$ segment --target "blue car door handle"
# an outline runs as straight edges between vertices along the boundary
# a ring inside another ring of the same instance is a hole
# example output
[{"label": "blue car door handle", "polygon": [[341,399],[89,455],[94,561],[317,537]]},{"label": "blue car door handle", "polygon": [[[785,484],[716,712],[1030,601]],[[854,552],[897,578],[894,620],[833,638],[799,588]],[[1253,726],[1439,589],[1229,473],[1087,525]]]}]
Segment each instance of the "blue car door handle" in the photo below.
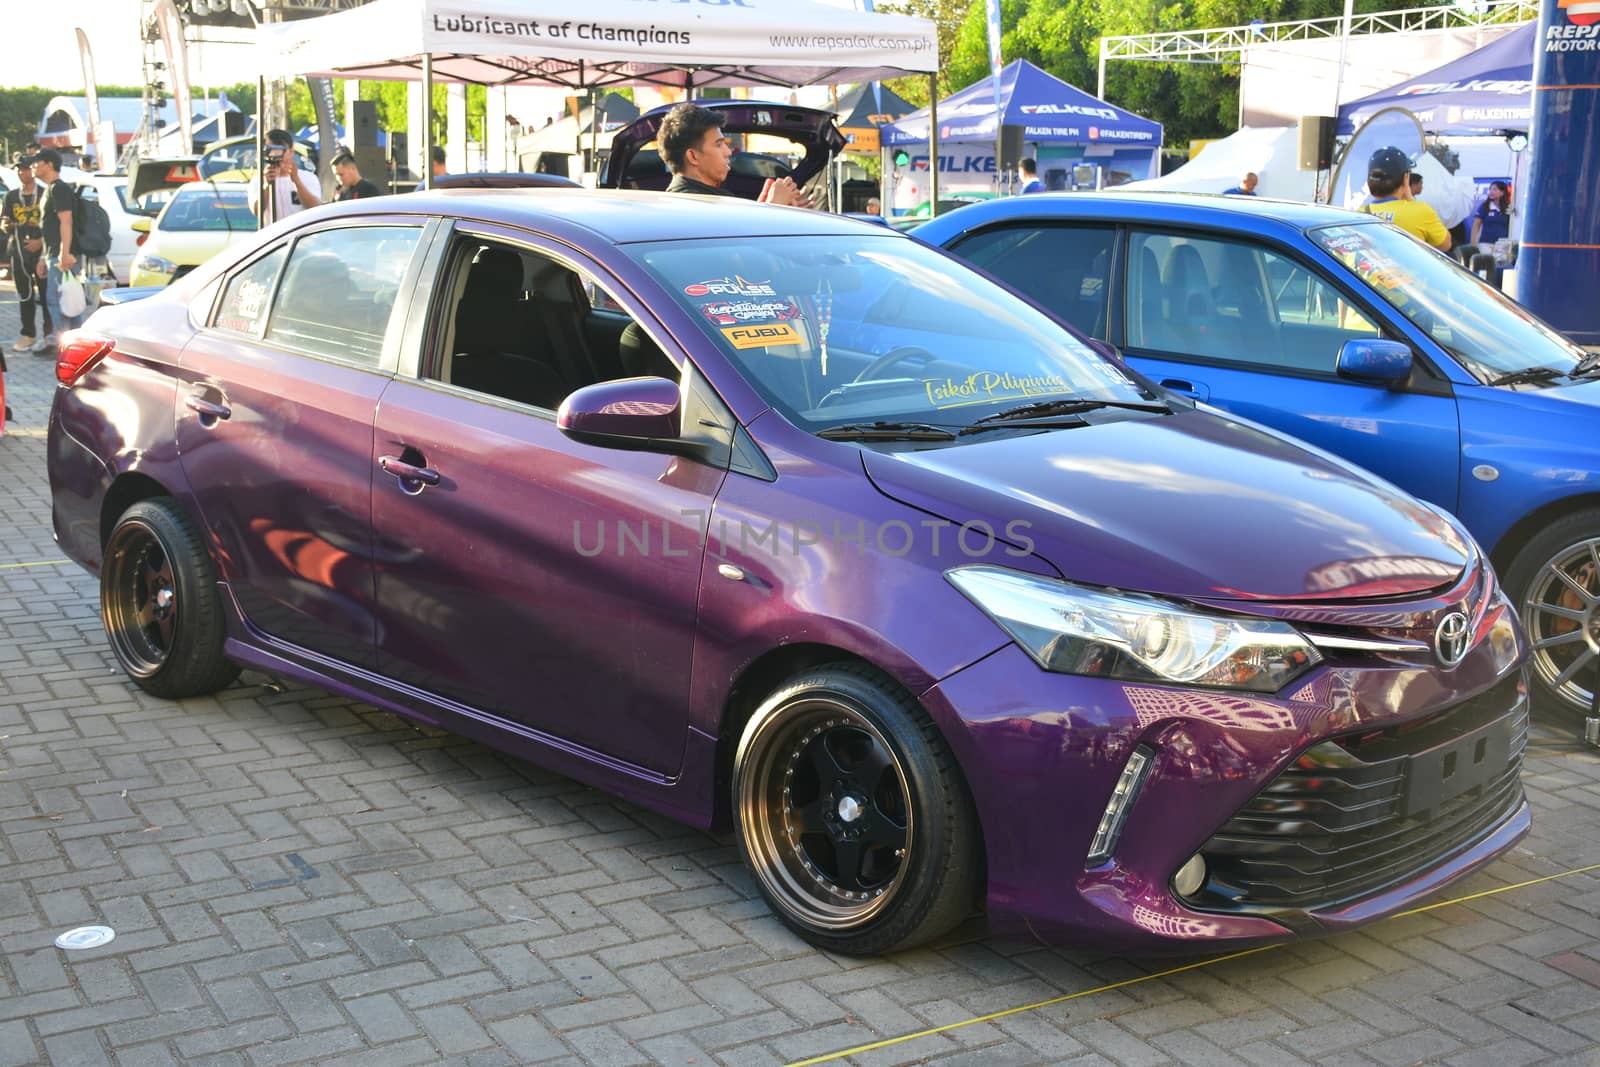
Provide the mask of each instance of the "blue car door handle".
[{"label": "blue car door handle", "polygon": [[1209,396],[1209,389],[1205,384],[1182,379],[1169,378],[1159,381],[1163,387],[1199,400],[1207,400]]}]

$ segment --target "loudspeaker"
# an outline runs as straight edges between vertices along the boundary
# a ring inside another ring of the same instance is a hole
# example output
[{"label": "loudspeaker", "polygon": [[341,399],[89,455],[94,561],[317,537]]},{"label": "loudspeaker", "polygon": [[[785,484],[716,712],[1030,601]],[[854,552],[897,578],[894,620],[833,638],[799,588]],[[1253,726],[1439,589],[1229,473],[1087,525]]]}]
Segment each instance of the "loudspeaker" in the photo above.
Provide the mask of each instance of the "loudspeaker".
[{"label": "loudspeaker", "polygon": [[403,168],[407,166],[407,152],[408,146],[407,133],[403,131],[389,131],[387,143],[388,147],[387,159],[389,163]]},{"label": "loudspeaker", "polygon": [[1300,117],[1298,126],[1299,170],[1318,171],[1326,169],[1331,165],[1335,141],[1336,120],[1333,116],[1316,115]]},{"label": "loudspeaker", "polygon": [[346,132],[347,143],[351,148],[374,147],[378,145],[378,126],[375,101],[361,100],[352,100],[347,103],[347,114],[350,127]]},{"label": "loudspeaker", "polygon": [[352,152],[357,167],[363,177],[376,183],[382,185],[387,175],[387,161],[383,150],[374,145],[352,147]]},{"label": "loudspeaker", "polygon": [[1023,157],[1023,143],[1024,127],[1020,125],[1002,125],[999,142],[999,158],[997,162],[999,169],[1003,171],[1016,169]]},{"label": "loudspeaker", "polygon": [[220,137],[225,138],[242,136],[246,133],[249,119],[245,113],[237,111],[228,111],[222,113]]}]

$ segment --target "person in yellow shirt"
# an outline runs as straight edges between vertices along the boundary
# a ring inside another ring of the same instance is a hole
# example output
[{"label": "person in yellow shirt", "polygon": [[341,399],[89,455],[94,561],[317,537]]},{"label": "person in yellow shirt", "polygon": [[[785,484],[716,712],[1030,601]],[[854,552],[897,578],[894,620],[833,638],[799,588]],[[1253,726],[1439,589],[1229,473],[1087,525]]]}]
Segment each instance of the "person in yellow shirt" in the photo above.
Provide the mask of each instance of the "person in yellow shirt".
[{"label": "person in yellow shirt", "polygon": [[1425,203],[1412,198],[1409,178],[1411,163],[1406,154],[1396,147],[1385,147],[1374,152],[1370,158],[1368,188],[1371,198],[1360,210],[1381,217],[1441,251],[1448,252],[1453,244],[1449,233],[1434,209]]}]

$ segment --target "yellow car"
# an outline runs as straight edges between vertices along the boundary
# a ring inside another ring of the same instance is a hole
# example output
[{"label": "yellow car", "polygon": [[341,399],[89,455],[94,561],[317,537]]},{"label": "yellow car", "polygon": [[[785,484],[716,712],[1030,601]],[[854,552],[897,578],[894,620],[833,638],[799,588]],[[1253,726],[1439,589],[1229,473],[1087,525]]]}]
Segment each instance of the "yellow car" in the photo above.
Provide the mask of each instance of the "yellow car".
[{"label": "yellow car", "polygon": [[144,234],[134,260],[129,284],[133,286],[164,286],[220,252],[234,240],[256,231],[257,223],[249,201],[249,188],[246,184],[200,181],[181,186],[172,196],[155,220],[137,219],[132,228]]}]

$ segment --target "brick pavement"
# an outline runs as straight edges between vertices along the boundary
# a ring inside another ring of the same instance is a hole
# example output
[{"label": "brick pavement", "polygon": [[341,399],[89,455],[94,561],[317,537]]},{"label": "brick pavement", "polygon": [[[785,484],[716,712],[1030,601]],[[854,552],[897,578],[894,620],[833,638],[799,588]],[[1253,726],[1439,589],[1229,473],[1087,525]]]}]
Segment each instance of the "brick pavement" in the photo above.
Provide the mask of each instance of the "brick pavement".
[{"label": "brick pavement", "polygon": [[[761,904],[729,840],[695,832],[482,747],[343,700],[250,674],[216,698],[167,703],[144,696],[116,671],[99,626],[95,582],[72,566],[2,567],[59,558],[49,532],[42,433],[53,383],[50,360],[12,355],[8,389],[18,420],[0,443],[0,1016],[0,1064],[506,1064],[515,1063],[778,1065],[1170,969],[1174,961],[1134,961],[991,939],[964,940],[874,961],[820,954],[786,933]],[[851,1063],[1030,1064],[1600,1064],[1600,876],[1574,876],[1383,923],[1343,937],[1283,947],[858,1054]],[[1600,863],[1600,758],[1537,728],[1525,778],[1537,813],[1532,837],[1454,896]],[[88,922],[113,925],[117,940],[101,949],[66,954],[51,945],[58,931]],[[15,298],[0,292],[0,339],[16,336]]]}]

